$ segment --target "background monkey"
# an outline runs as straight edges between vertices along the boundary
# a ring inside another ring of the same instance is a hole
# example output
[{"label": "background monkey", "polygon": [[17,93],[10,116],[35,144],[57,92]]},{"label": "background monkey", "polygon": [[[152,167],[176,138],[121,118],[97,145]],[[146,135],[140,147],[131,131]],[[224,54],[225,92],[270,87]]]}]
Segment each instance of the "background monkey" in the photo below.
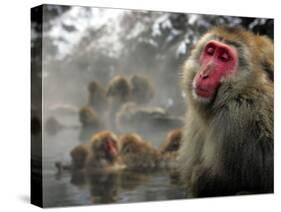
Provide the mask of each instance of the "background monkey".
[{"label": "background monkey", "polygon": [[107,92],[107,96],[109,99],[110,106],[109,111],[109,124],[112,129],[116,129],[115,117],[117,112],[121,107],[123,104],[129,101],[131,93],[131,87],[128,80],[124,77],[117,75],[110,81],[108,87]]},{"label": "background monkey", "polygon": [[174,183],[178,183],[179,181],[180,176],[177,167],[178,164],[177,159],[179,152],[180,147],[182,146],[183,130],[182,128],[176,128],[178,129],[173,129],[168,132],[164,140],[161,144],[160,147],[161,159],[163,166],[164,167],[168,170],[171,182]]},{"label": "background monkey", "polygon": [[150,102],[151,101],[155,94],[154,88],[151,81],[146,77],[145,76],[137,75],[133,75],[130,79],[130,83],[132,88],[131,95],[131,99],[132,101],[137,103],[138,104],[146,104]]},{"label": "background monkey", "polygon": [[174,129],[169,131],[165,139],[161,144],[160,149],[160,151],[164,158],[165,158],[168,160],[172,159],[176,159],[176,158],[178,154],[178,150],[179,150],[182,143],[182,129],[180,128],[176,129]]},{"label": "background monkey", "polygon": [[79,112],[79,117],[80,123],[81,123],[83,128],[91,128],[97,130],[95,131],[99,130],[104,127],[104,123],[101,121],[97,115],[96,111],[92,108],[88,106],[85,106],[81,108]]},{"label": "background monkey", "polygon": [[116,135],[109,131],[105,130],[97,133],[93,135],[90,142],[86,144],[81,144],[76,147],[71,151],[72,165],[74,169],[82,169],[86,168],[88,172],[89,171],[98,172],[103,171],[101,172],[108,171],[115,171],[125,168],[120,159],[118,139]]},{"label": "background monkey", "polygon": [[145,171],[149,170],[156,169],[160,161],[160,155],[158,151],[150,144],[142,139],[138,134],[134,133],[129,133],[122,136],[121,136],[120,140],[121,146],[121,150],[120,152],[122,156],[123,161],[126,165],[126,169],[131,170],[141,171]]},{"label": "background monkey", "polygon": [[100,169],[110,171],[115,171],[120,170],[125,168],[125,167],[120,157],[120,146],[117,135],[116,135],[112,132],[106,130],[97,133],[92,137],[91,142],[91,150],[92,154],[91,154],[87,163],[87,166],[95,171],[96,169]]},{"label": "background monkey", "polygon": [[179,157],[179,169],[182,179],[190,188],[194,196],[205,196],[232,195],[244,191],[252,193],[273,193],[273,60],[273,43],[266,37],[257,35],[239,28],[216,27],[212,29],[203,36],[192,51],[190,56],[183,66],[183,83],[187,96],[187,111],[183,142]]},{"label": "background monkey", "polygon": [[109,84],[106,95],[116,104],[119,105],[121,105],[129,100],[131,93],[131,87],[128,80],[126,78],[119,75],[116,75],[109,83]]},{"label": "background monkey", "polygon": [[72,149],[71,153],[70,151],[71,161],[71,165],[73,169],[73,171],[80,170],[84,168],[85,168],[85,166],[87,159],[91,153],[90,149],[90,145],[88,143],[86,144],[81,144]]},{"label": "background monkey", "polygon": [[88,88],[89,95],[88,100],[88,104],[96,110],[98,114],[103,114],[107,111],[108,103],[105,90],[97,81],[93,81],[89,83]]}]

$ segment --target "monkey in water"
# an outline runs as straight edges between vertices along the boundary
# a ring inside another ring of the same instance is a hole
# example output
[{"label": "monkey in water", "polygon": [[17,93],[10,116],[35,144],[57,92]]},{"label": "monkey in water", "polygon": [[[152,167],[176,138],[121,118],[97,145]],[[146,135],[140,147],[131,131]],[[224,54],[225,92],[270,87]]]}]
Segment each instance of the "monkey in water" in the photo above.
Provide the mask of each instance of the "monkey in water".
[{"label": "monkey in water", "polygon": [[109,83],[108,88],[106,94],[113,103],[120,106],[121,105],[126,102],[129,101],[131,93],[131,87],[129,82],[125,77],[118,75],[114,77],[113,78]]},{"label": "monkey in water", "polygon": [[123,104],[129,101],[131,96],[131,87],[129,82],[125,77],[118,75],[116,75],[109,83],[107,91],[107,96],[109,100],[109,120],[109,125],[112,129],[116,129],[117,127],[115,122],[115,118],[116,114],[119,110]]},{"label": "monkey in water", "polygon": [[254,34],[241,28],[215,27],[202,36],[191,52],[189,57],[183,66],[182,80],[187,96],[187,112],[182,146],[179,153],[179,169],[181,178],[191,192],[192,196],[199,197],[229,195],[234,195],[242,192],[253,193],[273,193],[273,152],[274,148],[273,139],[273,60],[273,42],[267,37]]},{"label": "monkey in water", "polygon": [[107,110],[108,105],[108,101],[106,96],[106,92],[104,88],[96,81],[91,81],[88,86],[88,90],[89,94],[88,99],[88,104],[95,109],[97,113],[101,116],[104,116],[104,114]]},{"label": "monkey in water", "polygon": [[180,177],[179,172],[177,168],[178,163],[177,160],[179,150],[182,144],[183,130],[182,128],[177,128],[169,131],[166,136],[164,140],[161,144],[160,147],[161,161],[163,168],[164,168],[169,171],[168,172],[170,177],[171,183],[178,183]]},{"label": "monkey in water", "polygon": [[146,77],[144,76],[138,75],[134,75],[130,78],[131,90],[131,101],[135,102],[138,104],[146,104],[150,102],[154,96],[155,95],[155,91],[151,81]]},{"label": "monkey in water", "polygon": [[175,160],[178,154],[178,150],[179,150],[182,143],[182,129],[180,128],[176,128],[178,129],[173,129],[169,131],[165,139],[161,144],[160,148],[160,152],[165,160]]},{"label": "monkey in water", "polygon": [[104,123],[103,122],[98,116],[96,112],[93,107],[87,106],[85,106],[81,108],[79,112],[79,120],[83,128],[91,128],[96,130],[97,131],[103,128],[104,127]]},{"label": "monkey in water", "polygon": [[125,168],[125,166],[122,162],[120,158],[119,150],[120,150],[118,139],[116,135],[109,131],[105,130],[97,133],[93,135],[90,142],[85,144],[81,144],[74,148],[71,152],[72,164],[72,168],[75,170],[80,170],[86,168],[87,171],[98,173],[101,172],[109,172],[121,170]]},{"label": "monkey in water", "polygon": [[120,153],[122,155],[122,159],[125,164],[126,164],[126,170],[141,171],[147,171],[156,169],[159,165],[160,159],[160,154],[158,150],[154,148],[151,144],[143,140],[138,134],[134,133],[128,133],[121,136],[120,139],[121,150]]}]

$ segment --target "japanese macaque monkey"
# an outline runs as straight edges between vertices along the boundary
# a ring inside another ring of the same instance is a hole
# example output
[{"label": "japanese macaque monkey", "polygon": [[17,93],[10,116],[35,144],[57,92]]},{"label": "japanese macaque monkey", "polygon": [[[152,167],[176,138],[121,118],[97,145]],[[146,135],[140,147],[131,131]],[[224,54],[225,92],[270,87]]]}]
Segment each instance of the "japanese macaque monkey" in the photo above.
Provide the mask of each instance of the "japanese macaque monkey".
[{"label": "japanese macaque monkey", "polygon": [[128,101],[129,101],[131,93],[131,87],[129,82],[125,77],[117,75],[109,82],[109,85],[107,91],[107,95],[111,100],[114,104],[119,105],[119,106]]},{"label": "japanese macaque monkey", "polygon": [[164,140],[160,145],[161,161],[163,168],[167,169],[169,171],[170,179],[172,183],[176,182],[175,183],[179,182],[179,177],[178,162],[177,160],[178,156],[179,150],[182,144],[183,130],[182,128],[176,128],[178,129],[173,129],[169,131]]},{"label": "japanese macaque monkey", "polygon": [[130,100],[131,91],[131,87],[129,82],[125,77],[117,75],[109,82],[109,85],[107,91],[107,96],[109,100],[109,112],[110,110],[109,116],[112,120],[109,120],[109,124],[112,129],[116,129],[115,117],[117,112],[121,107],[122,105]]},{"label": "japanese macaque monkey", "polygon": [[149,103],[152,98],[153,98],[155,93],[154,88],[152,85],[152,83],[147,77],[139,75],[134,75],[130,78],[131,88],[132,88],[131,95],[131,101],[135,102],[138,104],[145,104]]},{"label": "japanese macaque monkey", "polygon": [[104,88],[96,81],[93,81],[89,83],[88,88],[89,95],[88,100],[88,104],[96,110],[98,114],[104,115],[104,114],[108,108],[108,101],[106,96],[106,92]]},{"label": "japanese macaque monkey", "polygon": [[[71,153],[70,151],[71,161],[71,165],[74,171],[83,169],[84,168],[89,155],[91,154],[90,148],[90,144],[88,143],[86,144],[81,144],[72,149]],[[56,165],[57,166],[58,162]]]},{"label": "japanese macaque monkey", "polygon": [[183,142],[179,155],[179,169],[182,179],[188,186],[194,196],[209,196],[232,195],[242,192],[253,193],[273,193],[273,187],[273,72],[273,42],[265,36],[259,36],[240,28],[216,27],[207,32],[196,44],[183,67],[183,85],[187,95],[187,111]]},{"label": "japanese macaque monkey", "polygon": [[119,148],[118,140],[117,136],[113,133],[109,131],[101,131],[95,134],[94,134],[90,142],[86,144],[81,144],[74,148],[71,152],[72,163],[73,169],[79,170],[85,168],[89,171],[98,172],[102,172],[107,171],[105,172],[117,171],[125,168],[125,167],[120,158],[119,152],[120,146]]},{"label": "japanese macaque monkey", "polygon": [[126,169],[131,170],[141,171],[145,171],[155,169],[158,167],[160,160],[160,153],[150,144],[142,139],[138,134],[133,133],[129,133],[120,137],[121,149],[120,153],[121,153],[123,161],[126,165]]},{"label": "japanese macaque monkey", "polygon": [[96,111],[91,107],[89,106],[85,106],[81,108],[79,112],[79,119],[82,126],[82,127],[86,128],[88,127],[93,128],[97,130],[99,130],[104,127],[104,123],[101,121],[97,115]]},{"label": "japanese macaque monkey", "polygon": [[165,158],[167,160],[172,160],[176,159],[177,155],[178,155],[178,151],[182,143],[182,129],[180,128],[176,129],[174,129],[169,131],[165,139],[162,143],[160,147],[160,151],[164,159]]}]

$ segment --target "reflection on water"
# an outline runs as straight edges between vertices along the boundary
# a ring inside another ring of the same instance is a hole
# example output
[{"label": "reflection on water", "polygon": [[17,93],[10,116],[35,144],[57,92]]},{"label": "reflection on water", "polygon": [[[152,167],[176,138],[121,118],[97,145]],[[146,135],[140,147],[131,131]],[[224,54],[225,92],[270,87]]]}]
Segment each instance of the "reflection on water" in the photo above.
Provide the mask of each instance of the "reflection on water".
[{"label": "reflection on water", "polygon": [[[187,196],[183,187],[174,183],[167,172],[163,171],[145,173],[141,173],[125,171],[120,173],[108,174],[101,174],[86,172],[74,172],[66,171],[58,174],[54,165],[57,160],[66,163],[70,161],[69,151],[79,143],[84,142],[81,138],[81,131],[76,128],[61,130],[56,134],[50,135],[45,133],[43,143],[43,192],[44,206],[48,207],[67,206],[112,203],[123,203],[160,200],[181,199]],[[158,139],[151,140],[155,146],[159,146],[163,136]],[[75,122],[76,117],[68,118],[67,122]]]}]

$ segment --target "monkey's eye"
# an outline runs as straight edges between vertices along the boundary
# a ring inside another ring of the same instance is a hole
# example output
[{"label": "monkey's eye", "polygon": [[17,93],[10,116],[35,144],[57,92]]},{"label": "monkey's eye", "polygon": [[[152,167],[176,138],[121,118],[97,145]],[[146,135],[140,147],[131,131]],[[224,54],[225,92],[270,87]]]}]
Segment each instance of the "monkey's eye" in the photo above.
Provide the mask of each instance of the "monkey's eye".
[{"label": "monkey's eye", "polygon": [[223,52],[222,54],[221,52],[220,59],[224,62],[226,62],[230,60],[230,56],[227,52]]},{"label": "monkey's eye", "polygon": [[206,51],[207,54],[212,55],[214,54],[215,50],[216,49],[212,46],[207,46]]}]

